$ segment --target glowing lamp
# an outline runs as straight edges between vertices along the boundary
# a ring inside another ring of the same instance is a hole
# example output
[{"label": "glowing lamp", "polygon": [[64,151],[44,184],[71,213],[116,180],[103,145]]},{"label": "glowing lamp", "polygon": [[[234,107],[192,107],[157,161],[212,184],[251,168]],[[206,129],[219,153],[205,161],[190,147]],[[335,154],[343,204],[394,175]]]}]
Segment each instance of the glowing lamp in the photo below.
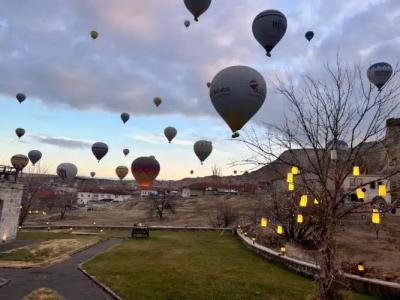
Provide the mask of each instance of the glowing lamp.
[{"label": "glowing lamp", "polygon": [[22,226],[18,226],[19,229],[22,229]]},{"label": "glowing lamp", "polygon": [[375,224],[380,224],[380,215],[378,210],[377,209],[373,209],[372,218],[372,223]]},{"label": "glowing lamp", "polygon": [[363,200],[364,198],[364,193],[362,189],[363,188],[358,188],[356,192],[357,193],[357,197],[359,200]]},{"label": "glowing lamp", "polygon": [[287,176],[287,182],[289,183],[293,183],[293,173],[288,173]]},{"label": "glowing lamp", "polygon": [[386,185],[382,184],[378,186],[378,195],[382,197],[385,197],[387,192],[386,191]]},{"label": "glowing lamp", "polygon": [[96,222],[93,222],[93,225],[96,225]]},{"label": "glowing lamp", "polygon": [[253,244],[255,244],[255,242],[256,238],[254,236],[252,239]]},{"label": "glowing lamp", "polygon": [[2,241],[5,242],[7,241],[7,234],[4,234],[2,237]]},{"label": "glowing lamp", "polygon": [[36,209],[35,214],[39,214],[39,211],[37,210]]},{"label": "glowing lamp", "polygon": [[288,186],[288,190],[290,191],[294,191],[294,183],[289,183]]},{"label": "glowing lamp", "polygon": [[315,204],[313,205],[319,205],[319,201],[315,198],[313,203]]},{"label": "glowing lamp", "polygon": [[359,273],[363,274],[365,271],[365,267],[363,262],[359,262],[357,266],[357,271],[358,269]]},{"label": "glowing lamp", "polygon": [[71,226],[70,231],[73,231],[73,228]]},{"label": "glowing lamp", "polygon": [[283,227],[280,225],[278,225],[276,229],[277,234],[282,235],[283,233]]},{"label": "glowing lamp", "polygon": [[301,197],[299,206],[302,207],[307,207],[308,198],[307,195],[302,195]]},{"label": "glowing lamp", "polygon": [[285,255],[286,251],[286,248],[285,247],[281,247],[280,249],[281,255]]},{"label": "glowing lamp", "polygon": [[28,213],[31,214],[32,212],[30,209]]},{"label": "glowing lamp", "polygon": [[267,219],[268,218],[262,218],[261,221],[261,227],[267,227],[268,222]]},{"label": "glowing lamp", "polygon": [[301,173],[300,172],[298,168],[299,167],[294,166],[291,168],[291,172],[293,175],[297,175]]},{"label": "glowing lamp", "polygon": [[302,222],[303,224],[303,215],[302,214],[298,214],[297,217],[297,223],[301,224]]},{"label": "glowing lamp", "polygon": [[50,222],[46,222],[46,225],[50,224],[48,223]]},{"label": "glowing lamp", "polygon": [[103,229],[101,229],[100,232],[103,233]]},{"label": "glowing lamp", "polygon": [[360,174],[360,168],[358,166],[354,166],[353,169],[353,176],[359,176]]}]

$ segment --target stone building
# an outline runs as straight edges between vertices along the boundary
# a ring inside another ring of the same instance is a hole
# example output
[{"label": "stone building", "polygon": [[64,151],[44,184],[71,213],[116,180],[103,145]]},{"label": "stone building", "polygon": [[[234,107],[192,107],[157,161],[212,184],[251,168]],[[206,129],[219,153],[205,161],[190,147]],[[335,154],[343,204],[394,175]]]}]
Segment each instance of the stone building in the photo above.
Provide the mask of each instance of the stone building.
[{"label": "stone building", "polygon": [[[386,123],[387,127],[385,141],[385,146],[387,150],[388,159],[387,172],[394,173],[399,170],[400,172],[400,118],[395,118],[397,119],[391,118],[393,119],[388,119]],[[393,202],[399,200],[400,177],[400,173],[395,175],[390,178],[391,190],[391,197]]]},{"label": "stone building", "polygon": [[20,211],[21,202],[23,191],[23,185],[12,181],[6,181],[0,180],[0,238],[2,242],[9,241],[15,239],[18,228],[18,223]]}]

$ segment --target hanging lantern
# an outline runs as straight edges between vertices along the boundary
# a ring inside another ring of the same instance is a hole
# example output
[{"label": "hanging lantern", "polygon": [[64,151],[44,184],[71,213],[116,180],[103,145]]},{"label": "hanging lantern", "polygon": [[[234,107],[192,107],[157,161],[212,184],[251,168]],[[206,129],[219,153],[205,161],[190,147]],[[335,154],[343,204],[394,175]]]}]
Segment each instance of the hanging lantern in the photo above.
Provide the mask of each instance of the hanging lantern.
[{"label": "hanging lantern", "polygon": [[291,168],[291,172],[293,175],[297,175],[301,173],[300,172],[298,168],[299,167],[294,166]]},{"label": "hanging lantern", "polygon": [[303,215],[302,214],[298,214],[297,217],[297,223],[301,224],[302,222],[303,224]]},{"label": "hanging lantern", "polygon": [[302,195],[301,197],[299,206],[302,207],[307,207],[308,198],[307,195]]},{"label": "hanging lantern", "polygon": [[355,176],[356,177],[360,175],[360,168],[358,166],[354,166],[353,169],[353,176]]},{"label": "hanging lantern", "polygon": [[359,200],[363,200],[364,198],[364,193],[362,189],[363,188],[358,188],[356,192],[357,193],[357,197]]},{"label": "hanging lantern", "polygon": [[268,222],[267,219],[268,218],[262,218],[261,221],[261,227],[265,227],[263,228],[267,227]]},{"label": "hanging lantern", "polygon": [[337,160],[338,156],[337,158],[337,150],[331,150],[330,152],[331,160]]},{"label": "hanging lantern", "polygon": [[290,191],[294,191],[294,183],[289,183],[288,186],[288,190]]},{"label": "hanging lantern", "polygon": [[319,201],[315,198],[313,202],[315,206],[316,205],[319,205]]},{"label": "hanging lantern", "polygon": [[372,223],[375,224],[380,224],[380,215],[378,209],[373,209],[372,218]]},{"label": "hanging lantern", "polygon": [[381,183],[378,187],[378,195],[382,197],[386,197],[387,192],[386,191],[386,185],[382,184]]},{"label": "hanging lantern", "polygon": [[287,182],[290,183],[288,184],[293,183],[293,173],[288,173],[287,176]]},{"label": "hanging lantern", "polygon": [[285,255],[286,251],[286,248],[285,247],[281,247],[280,249],[281,255]]},{"label": "hanging lantern", "polygon": [[365,271],[365,266],[363,262],[359,262],[357,266],[357,269],[360,274],[363,274]]},{"label": "hanging lantern", "polygon": [[278,225],[276,229],[277,234],[282,235],[283,233],[283,227],[280,225]]}]

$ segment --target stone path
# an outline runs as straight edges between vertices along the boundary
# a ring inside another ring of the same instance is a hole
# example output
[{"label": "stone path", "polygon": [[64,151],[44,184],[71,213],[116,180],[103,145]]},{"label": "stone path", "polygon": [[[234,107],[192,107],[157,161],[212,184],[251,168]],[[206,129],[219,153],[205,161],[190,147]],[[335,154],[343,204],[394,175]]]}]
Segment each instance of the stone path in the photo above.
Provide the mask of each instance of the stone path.
[{"label": "stone path", "polygon": [[9,279],[10,283],[0,288],[0,299],[14,300],[18,300],[27,295],[34,290],[41,287],[47,287],[55,290],[66,299],[70,300],[92,300],[113,299],[111,296],[93,282],[86,276],[78,270],[77,265],[92,257],[104,252],[111,247],[122,242],[118,239],[110,239],[74,255],[69,259],[65,261],[47,268],[17,269],[10,269],[0,268],[0,277]]}]

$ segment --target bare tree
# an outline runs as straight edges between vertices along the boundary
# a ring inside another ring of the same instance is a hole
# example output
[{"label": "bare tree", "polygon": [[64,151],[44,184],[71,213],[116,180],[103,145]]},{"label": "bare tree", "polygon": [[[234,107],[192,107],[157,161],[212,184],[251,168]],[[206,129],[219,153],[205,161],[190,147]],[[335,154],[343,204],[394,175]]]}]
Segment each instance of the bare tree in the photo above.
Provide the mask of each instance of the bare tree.
[{"label": "bare tree", "polygon": [[209,222],[211,226],[219,228],[223,228],[228,227],[232,225],[236,222],[238,218],[238,214],[237,212],[230,203],[229,203],[224,199],[223,201],[219,201],[214,212],[209,215]]},{"label": "bare tree", "polygon": [[[387,153],[388,145],[384,143],[385,122],[398,107],[400,90],[399,67],[395,68],[394,74],[380,92],[366,80],[365,71],[361,66],[344,66],[338,57],[334,66],[326,65],[326,80],[315,79],[310,75],[304,75],[299,81],[286,83],[278,80],[277,92],[288,101],[289,112],[282,125],[272,125],[266,124],[267,130],[266,134],[261,136],[254,130],[240,140],[253,151],[254,156],[240,163],[266,165],[274,161],[281,173],[289,171],[291,166],[297,166],[302,172],[296,177],[295,184],[296,190],[301,189],[312,198],[318,199],[319,204],[308,218],[314,218],[312,240],[319,253],[317,260],[320,267],[318,282],[320,299],[338,299],[337,289],[341,279],[337,258],[335,236],[342,218],[361,206],[348,204],[344,200],[357,189],[369,183],[365,182],[349,190],[344,190],[343,185],[347,177],[351,174],[353,166],[363,166],[363,159],[378,151]],[[398,173],[398,167],[384,169],[381,179],[390,178]],[[342,151],[338,146],[340,141],[346,141],[349,147]],[[285,178],[285,174],[281,174],[281,179]]]},{"label": "bare tree", "polygon": [[217,167],[218,166],[214,164],[211,170],[212,170],[212,176],[215,177],[221,177],[222,175],[222,173],[221,168]]},{"label": "bare tree", "polygon": [[161,194],[163,195],[151,195],[149,198],[151,202],[151,206],[149,208],[149,215],[153,216],[155,214],[158,216],[160,220],[163,219],[164,216],[167,211],[173,214],[174,214],[176,213],[175,208],[175,197],[165,194]]}]

